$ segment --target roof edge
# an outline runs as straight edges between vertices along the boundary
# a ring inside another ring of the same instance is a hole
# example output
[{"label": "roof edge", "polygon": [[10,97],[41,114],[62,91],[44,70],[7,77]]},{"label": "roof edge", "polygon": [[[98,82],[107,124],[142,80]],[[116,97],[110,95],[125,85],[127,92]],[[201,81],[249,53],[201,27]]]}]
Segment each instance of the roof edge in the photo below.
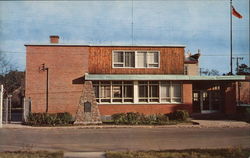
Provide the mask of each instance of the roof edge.
[{"label": "roof edge", "polygon": [[81,46],[96,47],[175,47],[184,48],[187,46],[183,45],[103,45],[87,44],[59,44],[61,43],[55,44],[51,43],[45,44],[31,44],[27,43],[29,44],[24,44],[24,46]]},{"label": "roof edge", "polygon": [[145,74],[140,75],[136,74],[90,74],[86,73],[85,75],[85,79],[88,80],[170,80],[189,81],[201,80],[206,81],[207,80],[222,81],[246,81],[247,79],[248,78],[244,75],[230,76],[197,76],[179,75],[165,75],[157,74],[159,75]]}]

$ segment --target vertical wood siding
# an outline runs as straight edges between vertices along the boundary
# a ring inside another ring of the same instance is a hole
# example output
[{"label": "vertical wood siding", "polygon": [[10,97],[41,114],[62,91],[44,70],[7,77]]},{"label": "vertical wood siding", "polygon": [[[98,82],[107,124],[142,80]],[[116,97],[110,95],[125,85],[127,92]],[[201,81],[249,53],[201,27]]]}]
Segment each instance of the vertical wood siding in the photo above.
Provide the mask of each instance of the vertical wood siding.
[{"label": "vertical wood siding", "polygon": [[[111,47],[113,46],[108,47],[94,46],[89,48],[89,59],[88,63],[89,67],[88,69],[90,74],[183,74],[184,72],[184,48],[168,47]],[[112,51],[114,50],[147,50],[160,51],[160,68],[112,68]]]}]

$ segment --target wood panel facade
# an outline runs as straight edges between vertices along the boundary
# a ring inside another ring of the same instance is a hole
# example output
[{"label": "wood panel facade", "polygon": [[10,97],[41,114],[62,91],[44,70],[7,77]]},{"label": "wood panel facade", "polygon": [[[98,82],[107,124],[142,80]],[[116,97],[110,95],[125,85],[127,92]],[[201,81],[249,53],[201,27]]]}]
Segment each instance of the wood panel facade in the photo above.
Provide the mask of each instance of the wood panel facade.
[{"label": "wood panel facade", "polygon": [[[88,63],[89,67],[88,69],[90,74],[184,74],[184,47],[145,47],[133,46],[129,47],[125,46],[91,46],[89,49],[89,59]],[[160,67],[158,68],[112,68],[112,51],[114,51],[115,50],[130,50],[137,51],[135,50],[156,51],[160,51]]]}]

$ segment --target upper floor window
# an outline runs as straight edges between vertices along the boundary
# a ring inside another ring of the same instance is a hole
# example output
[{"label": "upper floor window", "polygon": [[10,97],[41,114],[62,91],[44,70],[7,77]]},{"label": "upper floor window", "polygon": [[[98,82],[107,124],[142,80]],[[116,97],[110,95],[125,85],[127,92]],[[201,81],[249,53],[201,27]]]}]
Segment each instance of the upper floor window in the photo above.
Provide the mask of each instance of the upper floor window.
[{"label": "upper floor window", "polygon": [[121,67],[128,68],[158,68],[159,66],[159,60],[160,52],[158,51],[113,51],[113,61],[112,63],[113,67],[117,68]]}]

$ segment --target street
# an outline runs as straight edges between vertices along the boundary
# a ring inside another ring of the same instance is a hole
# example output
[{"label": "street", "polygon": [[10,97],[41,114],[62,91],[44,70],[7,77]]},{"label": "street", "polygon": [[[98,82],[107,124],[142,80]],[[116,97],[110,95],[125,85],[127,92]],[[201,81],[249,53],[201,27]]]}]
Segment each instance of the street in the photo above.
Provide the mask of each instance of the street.
[{"label": "street", "polygon": [[4,128],[0,129],[0,151],[15,150],[50,150],[77,151],[95,151],[118,150],[156,150],[173,149],[208,148],[244,147],[250,147],[250,128],[116,128],[94,129],[69,128],[35,128],[30,129],[26,128],[8,129]]}]

